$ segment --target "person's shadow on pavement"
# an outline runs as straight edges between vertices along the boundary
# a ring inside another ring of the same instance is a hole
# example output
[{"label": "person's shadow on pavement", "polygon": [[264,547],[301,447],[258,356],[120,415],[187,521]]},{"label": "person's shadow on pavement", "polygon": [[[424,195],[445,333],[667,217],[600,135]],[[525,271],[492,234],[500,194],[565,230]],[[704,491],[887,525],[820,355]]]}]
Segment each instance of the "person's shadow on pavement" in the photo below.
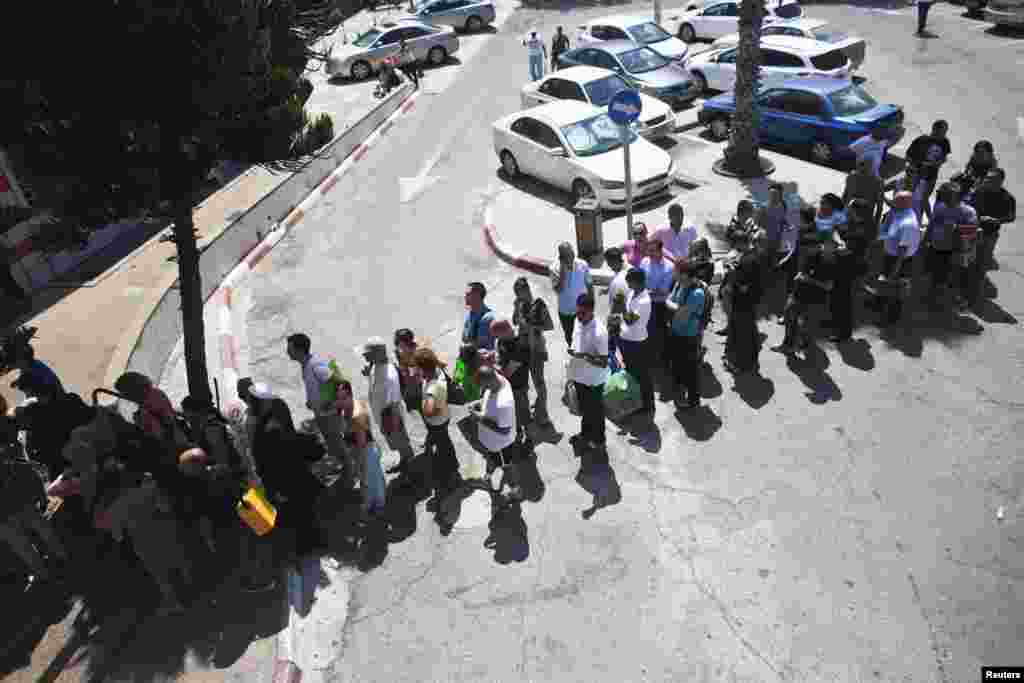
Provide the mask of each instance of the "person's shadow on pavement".
[{"label": "person's shadow on pavement", "polygon": [[592,496],[592,503],[591,507],[581,512],[582,519],[589,520],[599,509],[620,503],[622,497],[621,490],[614,470],[611,466],[607,454],[588,450],[579,452],[580,464],[580,469],[575,479],[578,485]]},{"label": "person's shadow on pavement", "polygon": [[706,441],[712,438],[717,431],[722,427],[723,421],[708,405],[702,404],[696,409],[676,409],[675,416],[684,430],[688,437],[696,441]]},{"label": "person's shadow on pavement", "polygon": [[757,371],[735,375],[732,390],[739,395],[741,399],[753,409],[758,410],[768,403],[774,394],[774,382],[770,379],[763,376]]},{"label": "person's shadow on pavement", "polygon": [[876,364],[875,359],[871,350],[871,344],[865,339],[851,339],[851,340],[837,345],[837,349],[844,363],[849,366],[865,372],[870,372],[875,368]]},{"label": "person's shadow on pavement", "polygon": [[842,392],[826,370],[830,363],[827,356],[814,341],[809,341],[805,351],[805,358],[801,359],[794,355],[788,356],[786,360],[787,367],[794,373],[809,390],[805,395],[811,403],[818,405],[831,401],[838,401],[842,399]]}]

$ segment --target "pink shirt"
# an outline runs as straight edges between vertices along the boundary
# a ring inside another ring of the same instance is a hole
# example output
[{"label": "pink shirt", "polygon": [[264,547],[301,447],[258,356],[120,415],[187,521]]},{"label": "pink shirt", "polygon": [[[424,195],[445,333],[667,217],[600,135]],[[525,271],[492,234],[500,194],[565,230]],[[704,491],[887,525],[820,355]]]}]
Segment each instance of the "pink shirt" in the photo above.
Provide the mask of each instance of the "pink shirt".
[{"label": "pink shirt", "polygon": [[636,267],[640,267],[644,258],[646,257],[646,253],[642,250],[638,248],[636,240],[627,240],[622,246],[622,248],[626,262],[631,266]]},{"label": "pink shirt", "polygon": [[674,261],[680,258],[686,259],[689,255],[689,244],[697,239],[697,230],[695,224],[685,224],[678,233],[673,230],[670,223],[664,223],[651,235],[650,240],[659,239],[663,242],[664,255],[671,260]]}]

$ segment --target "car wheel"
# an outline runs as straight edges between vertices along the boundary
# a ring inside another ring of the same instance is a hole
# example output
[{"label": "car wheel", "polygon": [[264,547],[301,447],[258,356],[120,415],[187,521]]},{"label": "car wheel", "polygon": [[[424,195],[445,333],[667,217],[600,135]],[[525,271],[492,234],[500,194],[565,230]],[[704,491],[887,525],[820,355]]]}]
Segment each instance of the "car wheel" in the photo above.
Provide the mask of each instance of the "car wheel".
[{"label": "car wheel", "polygon": [[472,16],[467,19],[465,26],[466,31],[473,33],[480,31],[483,27],[483,22],[481,18],[477,16]]},{"label": "car wheel", "polygon": [[350,67],[350,73],[352,80],[361,81],[369,78],[372,74],[372,70],[368,62],[364,61],[357,61]]},{"label": "car wheel", "polygon": [[504,150],[499,154],[502,168],[508,178],[516,178],[520,172],[517,162],[512,154],[508,150]]},{"label": "car wheel", "polygon": [[683,42],[688,43],[695,42],[697,37],[694,28],[689,23],[685,23],[679,28],[678,36]]},{"label": "car wheel", "polygon": [[728,139],[731,129],[731,123],[728,117],[724,116],[719,116],[711,120],[709,127],[709,131],[712,138],[717,141],[722,141]]},{"label": "car wheel", "polygon": [[580,179],[576,179],[572,184],[572,194],[574,204],[579,202],[582,199],[596,199],[596,193],[591,185],[587,181]]},{"label": "car wheel", "polygon": [[435,46],[429,49],[427,56],[429,63],[434,66],[438,66],[444,63],[447,58],[447,53],[444,47],[439,46]]},{"label": "car wheel", "polygon": [[691,73],[694,85],[694,89],[698,95],[706,93],[708,89],[708,83],[706,77],[700,72],[696,71]]},{"label": "car wheel", "polygon": [[817,141],[811,144],[810,151],[810,157],[813,162],[822,165],[829,165],[834,161],[835,157],[834,151],[831,145],[823,141]]}]

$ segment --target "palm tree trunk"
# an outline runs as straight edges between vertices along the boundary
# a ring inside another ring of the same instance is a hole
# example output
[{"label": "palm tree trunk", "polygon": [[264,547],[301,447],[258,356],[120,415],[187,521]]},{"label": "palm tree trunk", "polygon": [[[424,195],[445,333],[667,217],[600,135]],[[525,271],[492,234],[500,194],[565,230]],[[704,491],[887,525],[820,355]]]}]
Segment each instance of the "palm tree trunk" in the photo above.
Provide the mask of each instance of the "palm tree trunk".
[{"label": "palm tree trunk", "polygon": [[184,354],[189,395],[208,401],[212,401],[206,355],[201,275],[191,202],[185,200],[174,203],[174,240],[176,244],[179,273],[179,288],[183,328]]},{"label": "palm tree trunk", "polygon": [[729,143],[724,151],[725,167],[731,172],[746,176],[758,176],[763,174],[759,157],[759,134],[760,113],[757,101],[760,77],[761,56],[759,43],[764,12],[764,0],[743,0],[740,7],[739,28],[739,42],[737,60],[735,93],[736,113],[733,118]]}]

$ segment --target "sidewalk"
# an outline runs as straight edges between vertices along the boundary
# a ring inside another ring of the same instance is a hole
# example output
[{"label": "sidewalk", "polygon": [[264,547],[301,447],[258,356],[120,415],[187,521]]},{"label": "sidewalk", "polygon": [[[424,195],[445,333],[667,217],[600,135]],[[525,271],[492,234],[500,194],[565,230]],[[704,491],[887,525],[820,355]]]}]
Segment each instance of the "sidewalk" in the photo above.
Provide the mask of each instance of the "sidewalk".
[{"label": "sidewalk", "polygon": [[[800,208],[816,202],[826,192],[842,193],[846,174],[791,157],[762,150],[761,155],[775,163],[776,169],[772,176],[746,181],[719,176],[712,171],[712,163],[722,155],[721,147],[689,136],[680,136],[681,156],[677,156],[678,181],[671,191],[671,195],[635,208],[634,222],[645,222],[651,232],[667,221],[667,205],[677,202],[685,207],[686,222],[695,222],[700,237],[706,237],[717,256],[729,250],[722,237],[740,199],[750,198],[758,202],[766,202],[770,183],[784,183],[791,221],[797,222]],[[494,196],[485,219],[485,239],[498,257],[514,266],[539,274],[545,274],[547,265],[555,259],[557,245],[564,240],[576,246],[576,239],[573,214],[566,206],[566,196],[529,179],[503,184]],[[622,244],[627,238],[625,213],[605,214],[603,221],[604,248]],[[605,285],[611,274],[605,267],[602,259],[593,259],[595,281]],[[716,282],[721,276],[721,268],[716,266]]]}]

